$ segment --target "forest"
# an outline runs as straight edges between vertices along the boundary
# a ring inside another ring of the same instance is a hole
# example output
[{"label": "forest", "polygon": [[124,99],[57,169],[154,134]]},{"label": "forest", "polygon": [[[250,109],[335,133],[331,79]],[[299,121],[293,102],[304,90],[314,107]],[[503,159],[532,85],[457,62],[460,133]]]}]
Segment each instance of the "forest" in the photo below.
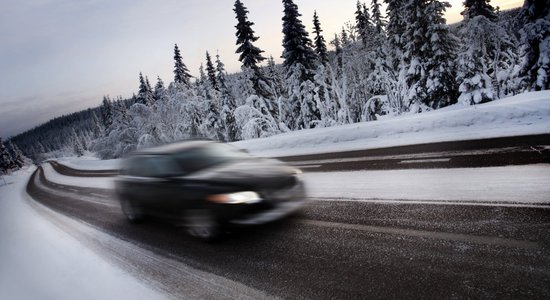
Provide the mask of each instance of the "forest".
[{"label": "forest", "polygon": [[[369,3],[358,2],[353,22],[344,24],[340,33],[329,37],[323,35],[322,15],[302,16],[293,0],[282,0],[283,64],[276,64],[273,57],[265,57],[264,51],[255,45],[260,36],[254,31],[253,15],[241,0],[234,2],[236,50],[242,65],[240,73],[228,74],[219,55],[207,51],[197,77],[192,76],[185,63],[184,45],[173,45],[173,76],[167,84],[159,77],[151,84],[148,75],[139,73],[139,88],[130,99],[104,97],[101,106],[57,118],[1,143],[2,170],[16,168],[24,156],[36,161],[62,156],[83,155],[87,150],[104,159],[121,157],[134,150],[186,139],[199,137],[228,142],[265,137],[292,131],[374,121],[381,117],[425,112],[453,105],[474,105],[496,100],[525,92],[549,89],[550,55],[550,0],[526,0],[521,8],[501,12],[486,0],[464,0],[462,22],[447,25],[443,14],[450,6],[447,2],[435,0],[384,0],[386,9],[382,13],[382,0],[373,0]],[[308,33],[304,24],[306,19],[311,20],[314,30]]]}]

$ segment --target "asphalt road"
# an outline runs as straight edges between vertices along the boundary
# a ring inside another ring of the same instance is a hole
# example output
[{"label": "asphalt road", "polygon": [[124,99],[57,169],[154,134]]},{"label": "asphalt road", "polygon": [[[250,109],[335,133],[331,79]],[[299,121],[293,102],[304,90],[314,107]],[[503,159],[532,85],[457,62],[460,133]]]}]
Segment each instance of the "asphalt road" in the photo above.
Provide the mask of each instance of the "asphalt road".
[{"label": "asphalt road", "polygon": [[[534,135],[474,140],[432,143],[373,149],[365,150],[293,156],[277,157],[276,158],[298,167],[305,171],[319,172],[336,171],[367,170],[405,169],[422,168],[454,168],[487,167],[513,165],[521,165],[543,163],[550,163],[550,134]],[[69,167],[52,162],[58,171],[63,174],[80,177],[113,176],[117,174],[117,170],[100,170],[83,172]]]},{"label": "asphalt road", "polygon": [[[182,230],[171,225],[153,221],[137,225],[126,223],[112,191],[64,186],[48,182],[39,168],[28,183],[27,192],[34,200],[55,211],[91,226],[107,235],[136,246],[132,248],[113,248],[111,243],[100,240],[94,242],[96,249],[111,249],[104,252],[122,267],[175,298],[195,297],[202,298],[266,298],[273,297],[307,299],[446,298],[512,298],[547,299],[550,294],[550,209],[543,207],[515,207],[386,203],[365,203],[309,199],[299,214],[282,222],[233,232],[220,242],[213,244],[200,243],[185,235]],[[181,271],[188,267],[200,273],[201,289],[210,289],[204,294],[191,294],[187,285],[189,272]],[[212,274],[217,280],[203,274]],[[149,253],[144,259],[143,250]]]},{"label": "asphalt road", "polygon": [[435,143],[411,145],[364,150],[281,157],[279,159],[300,167],[306,171],[324,171],[374,170],[395,169],[432,168],[456,168],[487,167],[513,165],[521,165],[541,163],[550,163],[550,134],[509,137]]}]

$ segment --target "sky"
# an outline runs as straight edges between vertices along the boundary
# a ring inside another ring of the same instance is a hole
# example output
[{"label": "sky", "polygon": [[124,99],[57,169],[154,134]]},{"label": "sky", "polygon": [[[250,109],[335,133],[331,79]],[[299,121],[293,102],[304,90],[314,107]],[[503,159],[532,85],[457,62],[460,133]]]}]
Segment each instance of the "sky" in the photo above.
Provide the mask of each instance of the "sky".
[{"label": "sky", "polygon": [[[148,76],[153,86],[158,75],[167,84],[173,80],[173,47],[176,42],[180,48],[185,62],[192,74],[197,75],[199,66],[205,59],[205,51],[209,51],[213,56],[218,52],[229,72],[237,72],[240,67],[235,50],[235,20],[232,0],[0,0],[0,137],[7,138],[45,122],[54,117],[99,105],[104,95],[130,97],[138,88],[138,77],[140,72]],[[253,29],[260,38],[255,44],[280,62],[282,35],[281,30],[282,4],[280,0],[242,0],[249,10],[249,20],[255,23]],[[307,29],[311,32],[313,11],[317,10],[326,39],[330,40],[348,22],[353,22],[356,0],[295,0]],[[450,0],[451,7],[446,14],[448,24],[459,20],[462,0]],[[505,9],[521,6],[522,0],[492,0],[492,5]]]}]

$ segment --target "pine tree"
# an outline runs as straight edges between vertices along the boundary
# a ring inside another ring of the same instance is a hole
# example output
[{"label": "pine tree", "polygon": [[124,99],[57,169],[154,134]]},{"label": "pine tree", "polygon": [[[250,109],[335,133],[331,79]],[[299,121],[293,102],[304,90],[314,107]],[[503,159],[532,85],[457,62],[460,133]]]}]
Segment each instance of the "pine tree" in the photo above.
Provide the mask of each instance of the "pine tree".
[{"label": "pine tree", "polygon": [[545,90],[550,89],[550,4],[550,0],[526,0],[520,12],[520,17],[523,21],[524,25],[520,31],[522,47],[522,57],[521,74],[525,79],[527,90]]},{"label": "pine tree", "polygon": [[18,146],[11,140],[8,140],[7,148],[12,158],[14,168],[18,169],[24,166],[24,156],[22,152]]},{"label": "pine tree", "polygon": [[107,129],[112,125],[113,121],[113,107],[111,101],[108,96],[104,96],[103,99],[101,108],[100,108],[103,127]]},{"label": "pine tree", "polygon": [[235,28],[237,29],[236,34],[237,40],[236,44],[239,46],[235,53],[240,53],[239,61],[242,62],[243,66],[254,70],[259,69],[258,64],[266,59],[262,55],[263,51],[252,44],[260,38],[255,36],[252,27],[254,23],[248,20],[247,14],[249,13],[248,9],[243,4],[240,0],[236,0],[234,6],[234,11],[238,22]]},{"label": "pine tree", "polygon": [[324,64],[328,63],[328,56],[326,44],[324,37],[321,35],[322,31],[320,22],[316,11],[314,11],[314,15],[313,20],[315,39],[314,37],[315,50],[318,56],[321,63]]},{"label": "pine tree", "polygon": [[381,14],[381,12],[380,8],[381,4],[377,2],[379,1],[377,0],[372,0],[371,8],[372,16],[372,21],[375,31],[378,35],[383,35],[384,33],[385,22]]},{"label": "pine tree", "polygon": [[187,67],[183,62],[181,54],[177,44],[175,44],[174,51],[174,59],[175,63],[174,74],[175,74],[174,81],[177,84],[181,84],[185,86],[189,86],[190,84],[190,78],[192,78]]},{"label": "pine tree", "polygon": [[443,16],[445,9],[449,7],[449,3],[436,0],[411,0],[403,7],[405,15],[404,19],[405,29],[401,38],[404,42],[402,67],[406,72],[405,76],[406,92],[403,96],[409,109],[416,112],[423,111],[422,107],[434,109],[448,105],[455,101],[455,76],[453,72],[454,49],[456,42],[454,36],[450,33]]},{"label": "pine tree", "polygon": [[166,94],[166,89],[162,80],[158,75],[157,78],[157,82],[155,86],[154,93],[155,102],[156,101],[161,100]]},{"label": "pine tree", "polygon": [[[306,30],[299,18],[301,15],[298,11],[297,5],[291,0],[283,0],[284,7],[283,28],[284,39],[283,40],[283,46],[284,50],[282,56],[285,59],[283,64],[286,68],[290,69],[297,64],[301,65],[308,71],[315,69],[316,63],[315,64],[316,57],[314,52],[312,49],[312,43]],[[307,72],[302,76],[303,80],[311,79],[313,78],[313,74]]]},{"label": "pine tree", "polygon": [[236,107],[235,100],[229,90],[227,83],[225,66],[221,60],[218,53],[216,56],[216,77],[218,84],[220,88],[221,96],[221,109],[220,116],[221,122],[224,132],[224,140],[228,142],[232,142],[237,140],[238,135],[238,131],[234,115],[233,113]]},{"label": "pine tree", "polygon": [[477,16],[483,16],[488,19],[492,21],[497,21],[497,15],[494,7],[490,4],[490,0],[465,0],[463,3],[465,9],[461,13],[465,19],[469,19],[473,18]]},{"label": "pine tree", "polygon": [[208,51],[206,53],[206,70],[208,78],[209,83],[211,84],[212,88],[218,91],[219,91],[219,89],[216,77],[216,71],[213,64],[211,57]]},{"label": "pine tree", "polygon": [[458,45],[458,39],[450,32],[443,15],[446,9],[450,7],[449,3],[436,0],[428,0],[425,9],[425,15],[428,26],[426,32],[427,40],[429,47],[426,56],[426,64],[427,76],[426,80],[427,92],[427,97],[423,102],[430,107],[434,109],[440,108],[455,103],[458,95],[454,62],[456,58],[455,50]]},{"label": "pine tree", "polygon": [[13,168],[13,160],[8,150],[5,146],[1,138],[0,139],[0,173],[6,174],[5,173]]},{"label": "pine tree", "polygon": [[238,47],[235,53],[240,54],[239,60],[242,64],[243,72],[248,73],[248,78],[251,82],[255,93],[260,96],[266,98],[272,97],[272,92],[268,89],[269,85],[258,64],[266,59],[261,55],[264,51],[252,44],[260,38],[255,36],[252,27],[254,23],[248,20],[248,10],[240,0],[236,0],[234,6],[234,11],[236,15],[237,22],[236,29],[236,35],[237,39],[236,44]]},{"label": "pine tree", "polygon": [[313,83],[316,66],[316,55],[312,48],[312,43],[304,26],[299,18],[301,15],[298,11],[297,5],[291,0],[283,0],[284,7],[283,26],[283,32],[284,36],[283,43],[284,52],[283,50],[284,65],[287,73],[286,77],[289,88],[289,99],[286,107],[287,115],[287,119],[285,123],[292,129],[312,128],[320,118],[320,113],[317,107],[314,99],[315,87]]},{"label": "pine tree", "polygon": [[154,102],[153,96],[150,84],[149,85],[148,79],[144,78],[141,72],[140,71],[139,78],[139,83],[140,81],[139,89],[137,97],[137,102],[144,105],[149,106],[153,104]]}]

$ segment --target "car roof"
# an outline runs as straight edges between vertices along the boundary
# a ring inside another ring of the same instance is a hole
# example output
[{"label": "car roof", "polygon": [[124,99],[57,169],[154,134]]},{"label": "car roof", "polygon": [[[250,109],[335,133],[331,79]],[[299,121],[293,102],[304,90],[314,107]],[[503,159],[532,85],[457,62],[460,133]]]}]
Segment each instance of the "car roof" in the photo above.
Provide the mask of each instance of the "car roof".
[{"label": "car roof", "polygon": [[139,150],[134,152],[132,155],[145,155],[166,154],[171,154],[180,152],[185,150],[202,146],[214,143],[214,142],[206,140],[193,140],[191,141],[186,141],[168,144],[160,146],[144,149]]}]

